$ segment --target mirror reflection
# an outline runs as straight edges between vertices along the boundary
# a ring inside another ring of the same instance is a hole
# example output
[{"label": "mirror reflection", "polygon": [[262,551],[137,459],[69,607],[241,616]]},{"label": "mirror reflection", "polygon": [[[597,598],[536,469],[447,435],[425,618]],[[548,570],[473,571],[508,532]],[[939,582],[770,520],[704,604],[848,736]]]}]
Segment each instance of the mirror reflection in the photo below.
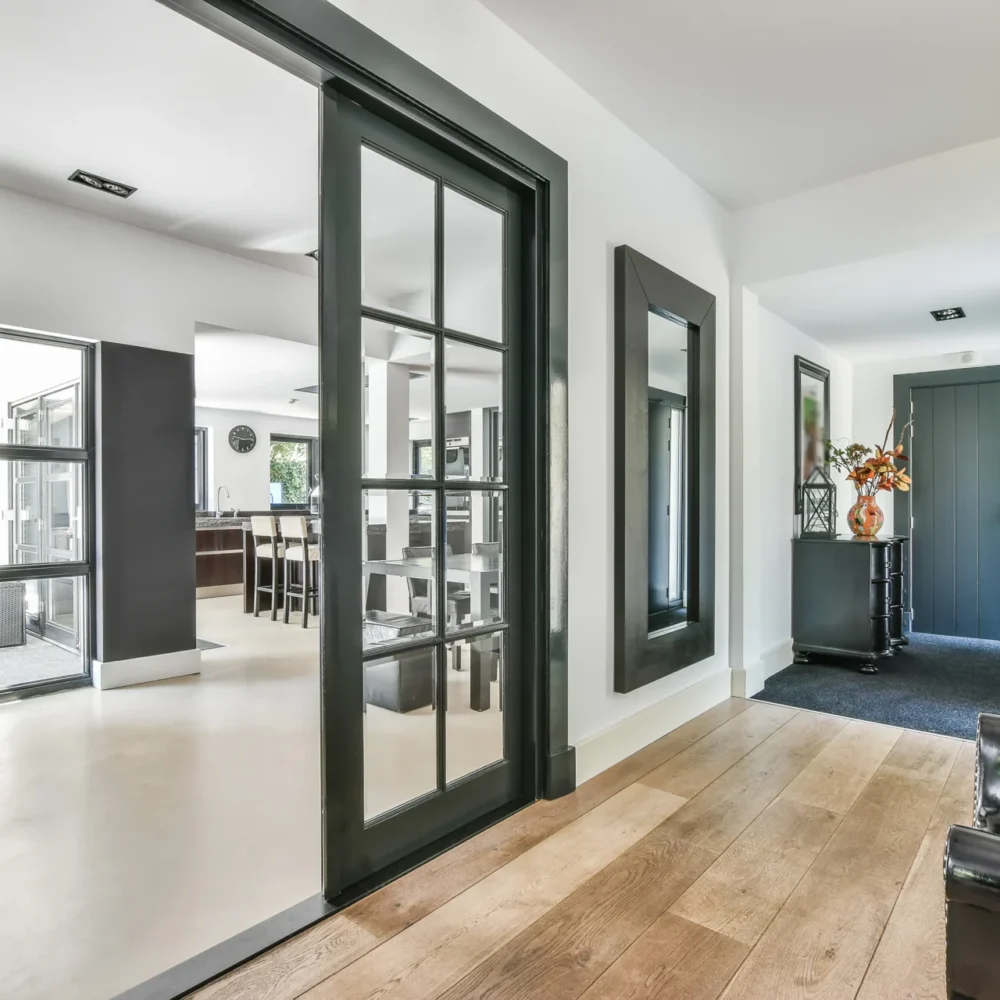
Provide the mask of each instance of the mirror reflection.
[{"label": "mirror reflection", "polygon": [[650,636],[685,626],[687,621],[688,587],[686,564],[687,540],[687,467],[688,332],[687,325],[650,310],[648,326],[648,541],[648,625]]}]

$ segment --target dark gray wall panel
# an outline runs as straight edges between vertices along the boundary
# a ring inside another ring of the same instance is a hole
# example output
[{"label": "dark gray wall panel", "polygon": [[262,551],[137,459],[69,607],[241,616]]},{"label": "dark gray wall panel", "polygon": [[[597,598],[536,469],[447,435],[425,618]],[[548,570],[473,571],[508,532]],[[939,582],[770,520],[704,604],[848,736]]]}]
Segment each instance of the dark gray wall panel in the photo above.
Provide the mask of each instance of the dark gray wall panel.
[{"label": "dark gray wall panel", "polygon": [[194,511],[194,372],[192,355],[105,342],[100,345],[97,358],[97,626],[96,659],[108,662],[193,649],[196,645],[196,602]]},{"label": "dark gray wall panel", "polygon": [[979,432],[979,385],[962,385],[955,387],[955,424],[956,428],[955,451],[957,475],[951,486],[953,490],[956,528],[955,541],[956,592],[955,599],[956,635],[973,638],[979,636]]},{"label": "dark gray wall panel", "polygon": [[1000,640],[1000,381],[979,385],[979,450],[980,458],[978,474],[979,516],[979,634],[981,638]]},{"label": "dark gray wall panel", "polygon": [[[914,429],[910,446],[910,467],[914,484],[912,500],[912,513],[913,521],[911,550],[913,627],[918,631],[933,632],[933,587],[934,573],[933,526],[934,492],[929,486],[934,482],[934,451],[933,446],[934,388],[913,389],[912,398]],[[919,488],[918,484],[926,483],[929,487]]]},{"label": "dark gray wall panel", "polygon": [[[955,443],[956,439],[955,416],[955,386],[943,386],[934,388],[934,418],[931,430],[935,472],[932,482],[924,484],[924,489],[931,488],[934,493],[933,516],[932,520],[934,573],[932,584],[933,600],[932,631],[937,634],[954,635],[956,626],[955,605],[956,578],[955,557]],[[921,425],[917,430],[918,439],[925,431]]]}]

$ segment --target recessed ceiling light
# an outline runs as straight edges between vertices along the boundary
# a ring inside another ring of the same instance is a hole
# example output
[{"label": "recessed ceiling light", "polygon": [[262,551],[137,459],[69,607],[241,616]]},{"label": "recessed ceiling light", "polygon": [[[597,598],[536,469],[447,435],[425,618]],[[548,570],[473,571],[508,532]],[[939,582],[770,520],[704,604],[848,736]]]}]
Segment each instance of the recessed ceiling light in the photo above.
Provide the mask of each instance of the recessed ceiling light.
[{"label": "recessed ceiling light", "polygon": [[304,255],[315,260],[318,262],[319,258],[319,250],[318,248]]},{"label": "recessed ceiling light", "polygon": [[129,198],[137,189],[129,185],[108,179],[81,169],[76,169],[67,180],[122,198]]},{"label": "recessed ceiling light", "polygon": [[963,308],[959,307],[944,308],[946,309],[932,310],[931,314],[935,320],[939,322],[957,319],[965,318],[966,316]]}]

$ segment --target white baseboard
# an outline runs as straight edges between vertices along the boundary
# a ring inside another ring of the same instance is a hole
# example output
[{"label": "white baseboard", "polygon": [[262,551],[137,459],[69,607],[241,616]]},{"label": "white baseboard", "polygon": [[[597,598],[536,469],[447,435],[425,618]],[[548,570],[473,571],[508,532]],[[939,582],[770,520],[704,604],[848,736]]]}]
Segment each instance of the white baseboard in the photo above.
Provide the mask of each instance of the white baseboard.
[{"label": "white baseboard", "polygon": [[101,690],[105,690],[200,673],[201,669],[201,651],[196,649],[109,662],[94,660],[92,672],[93,685]]},{"label": "white baseboard", "polygon": [[767,679],[790,665],[794,658],[792,638],[788,638],[780,642],[764,653],[758,661],[747,668],[733,668],[732,673],[732,685],[731,692],[734,697],[749,698],[763,690]]},{"label": "white baseboard", "polygon": [[723,668],[620,721],[607,729],[579,741],[576,745],[576,761],[577,783],[581,783],[612,766],[729,697],[730,693],[730,669]]}]

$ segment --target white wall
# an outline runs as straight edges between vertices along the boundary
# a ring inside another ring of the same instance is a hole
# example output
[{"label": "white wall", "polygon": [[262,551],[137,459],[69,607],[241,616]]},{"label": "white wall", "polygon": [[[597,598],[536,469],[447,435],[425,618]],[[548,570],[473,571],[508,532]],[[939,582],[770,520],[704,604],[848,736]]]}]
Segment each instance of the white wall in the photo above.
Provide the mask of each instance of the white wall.
[{"label": "white wall", "polygon": [[317,280],[227,254],[0,188],[0,325],[17,326],[51,333],[193,353],[196,321],[311,343],[317,340]]},{"label": "white wall", "polygon": [[[710,197],[485,8],[468,0],[340,0],[337,5],[566,159],[569,164],[570,295],[569,396],[570,417],[569,596],[570,740],[578,745],[578,770],[581,778],[633,750],[685,716],[728,694],[729,456],[729,337],[728,214]],[[717,295],[718,334],[716,652],[712,658],[625,696],[613,693],[612,602],[612,370],[613,248],[624,242]],[[674,698],[683,688],[699,683],[702,699]],[[594,741],[596,735],[634,715],[637,721]]]},{"label": "white wall", "polygon": [[[197,407],[195,413],[195,426],[207,428],[208,448],[208,507],[214,510],[218,487],[225,485],[230,493],[230,500],[223,499],[223,508],[228,509],[234,507],[244,510],[267,510],[270,505],[269,443],[271,433],[314,437],[318,436],[318,424],[316,420],[279,416],[250,412]],[[240,423],[251,427],[257,435],[257,445],[250,453],[238,454],[228,444],[229,431]]]},{"label": "white wall", "polygon": [[[891,413],[894,395],[893,378],[898,374],[966,368],[987,365],[1000,365],[1000,350],[989,352],[976,352],[975,365],[962,364],[961,355],[954,353],[871,362],[856,366],[854,376],[853,423],[854,440],[867,444],[881,444]],[[888,535],[894,531],[894,499],[888,494],[883,494],[884,500],[880,499],[879,504],[885,515],[883,534]],[[908,419],[908,414],[899,414],[895,434],[897,441],[902,427]],[[906,526],[902,525],[899,530],[906,534]]]},{"label": "white wall", "polygon": [[[791,540],[795,526],[794,503],[795,406],[794,391],[794,357],[800,355],[830,370],[831,408],[831,440],[848,440],[852,433],[852,402],[854,391],[852,364],[845,358],[814,340],[762,306],[758,317],[760,350],[757,355],[760,453],[755,470],[750,470],[758,492],[757,547],[759,554],[758,586],[748,591],[748,614],[756,614],[759,625],[759,656],[791,638]],[[854,489],[847,483],[842,483],[838,498],[838,522],[846,533],[846,512],[853,500]],[[834,471],[835,479],[843,478]]]}]

